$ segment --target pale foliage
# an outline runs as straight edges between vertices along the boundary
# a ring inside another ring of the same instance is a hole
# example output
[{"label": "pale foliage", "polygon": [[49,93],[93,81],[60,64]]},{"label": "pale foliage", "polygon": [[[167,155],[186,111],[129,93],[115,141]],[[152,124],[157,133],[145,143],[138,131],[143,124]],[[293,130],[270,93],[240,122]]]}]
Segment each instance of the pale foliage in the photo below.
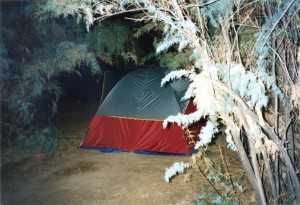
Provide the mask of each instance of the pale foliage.
[{"label": "pale foliage", "polygon": [[238,151],[238,150],[233,140],[233,136],[231,134],[231,130],[230,132],[229,126],[228,126],[225,131],[226,135],[226,142],[229,144],[226,146],[230,149],[234,151]]},{"label": "pale foliage", "polygon": [[165,173],[165,177],[164,177],[166,182],[170,182],[172,178],[178,174],[181,174],[182,173],[187,169],[191,167],[191,164],[189,163],[179,162],[175,162],[171,167],[167,168],[166,169]]}]

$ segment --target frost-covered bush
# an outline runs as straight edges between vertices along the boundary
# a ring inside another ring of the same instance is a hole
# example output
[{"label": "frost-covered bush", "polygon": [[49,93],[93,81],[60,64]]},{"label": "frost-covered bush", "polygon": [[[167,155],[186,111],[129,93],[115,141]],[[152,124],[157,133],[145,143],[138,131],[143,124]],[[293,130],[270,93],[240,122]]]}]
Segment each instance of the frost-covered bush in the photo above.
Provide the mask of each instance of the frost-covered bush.
[{"label": "frost-covered bush", "polygon": [[182,174],[185,170],[191,167],[191,164],[189,163],[179,162],[175,162],[171,167],[167,168],[166,169],[165,173],[165,177],[164,177],[166,182],[170,182],[172,178],[178,174]]}]

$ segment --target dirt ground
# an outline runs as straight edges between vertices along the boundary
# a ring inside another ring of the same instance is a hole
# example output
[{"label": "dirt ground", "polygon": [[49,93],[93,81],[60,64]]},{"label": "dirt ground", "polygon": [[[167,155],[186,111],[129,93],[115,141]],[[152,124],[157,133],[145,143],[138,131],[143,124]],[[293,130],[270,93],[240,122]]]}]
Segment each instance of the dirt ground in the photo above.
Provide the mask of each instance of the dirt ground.
[{"label": "dirt ground", "polygon": [[[77,147],[83,139],[87,130],[88,125],[97,108],[97,105],[83,106],[85,105],[77,105],[64,108],[64,112],[60,112],[57,123],[63,134],[60,144],[61,157],[56,156],[49,158],[42,154],[37,154],[21,153],[15,150],[6,148],[2,150],[1,175],[1,205],[52,205],[65,204],[112,205],[120,204],[127,205],[147,205],[190,204],[197,196],[197,189],[202,184],[207,183],[203,177],[198,173],[192,171],[187,175],[181,175],[177,177],[170,183],[164,182],[164,174],[165,168],[170,167],[174,162],[181,161],[185,162],[189,161],[189,157],[176,156],[165,156],[141,155],[130,153],[103,153],[93,150],[78,149]],[[234,155],[230,152],[225,154],[231,155],[232,163],[230,167],[242,172],[242,165],[238,159],[232,158]]]}]

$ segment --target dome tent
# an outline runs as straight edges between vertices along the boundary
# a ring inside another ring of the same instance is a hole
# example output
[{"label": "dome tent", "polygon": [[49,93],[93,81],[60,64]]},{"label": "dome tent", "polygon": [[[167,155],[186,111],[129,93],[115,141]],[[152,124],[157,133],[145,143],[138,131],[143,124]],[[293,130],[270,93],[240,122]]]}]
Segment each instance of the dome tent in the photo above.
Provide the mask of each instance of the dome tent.
[{"label": "dome tent", "polygon": [[171,124],[164,130],[162,123],[164,119],[171,115],[175,115],[178,113],[186,113],[194,111],[194,105],[186,101],[180,101],[188,86],[188,80],[179,80],[161,87],[161,81],[165,74],[162,68],[154,66],[142,66],[128,73],[116,84],[105,98],[91,122],[89,126],[89,130],[80,147],[82,148],[99,149],[102,151],[126,151],[139,153],[143,152],[158,153],[181,154],[191,154],[191,149],[190,140],[179,126],[175,124]]}]

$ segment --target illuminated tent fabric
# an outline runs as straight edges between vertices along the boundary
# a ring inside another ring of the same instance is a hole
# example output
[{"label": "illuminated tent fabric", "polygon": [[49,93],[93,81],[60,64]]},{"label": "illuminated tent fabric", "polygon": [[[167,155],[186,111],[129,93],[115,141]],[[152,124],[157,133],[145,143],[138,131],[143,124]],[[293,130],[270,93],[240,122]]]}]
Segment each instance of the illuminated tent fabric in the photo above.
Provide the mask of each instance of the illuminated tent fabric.
[{"label": "illuminated tent fabric", "polygon": [[106,97],[100,106],[96,114],[93,118],[89,126],[89,130],[80,147],[84,148],[99,149],[103,151],[109,150],[113,151],[117,150],[133,152],[149,152],[179,154],[190,154],[191,148],[189,140],[185,133],[180,127],[175,124],[171,124],[164,130],[162,124],[164,119],[170,115],[175,115],[179,113],[193,112],[194,108],[193,103],[180,101],[188,86],[188,80],[180,80],[162,87],[160,86],[161,81],[165,74],[161,68],[153,66],[144,66],[130,72],[121,79],[113,88]]}]

